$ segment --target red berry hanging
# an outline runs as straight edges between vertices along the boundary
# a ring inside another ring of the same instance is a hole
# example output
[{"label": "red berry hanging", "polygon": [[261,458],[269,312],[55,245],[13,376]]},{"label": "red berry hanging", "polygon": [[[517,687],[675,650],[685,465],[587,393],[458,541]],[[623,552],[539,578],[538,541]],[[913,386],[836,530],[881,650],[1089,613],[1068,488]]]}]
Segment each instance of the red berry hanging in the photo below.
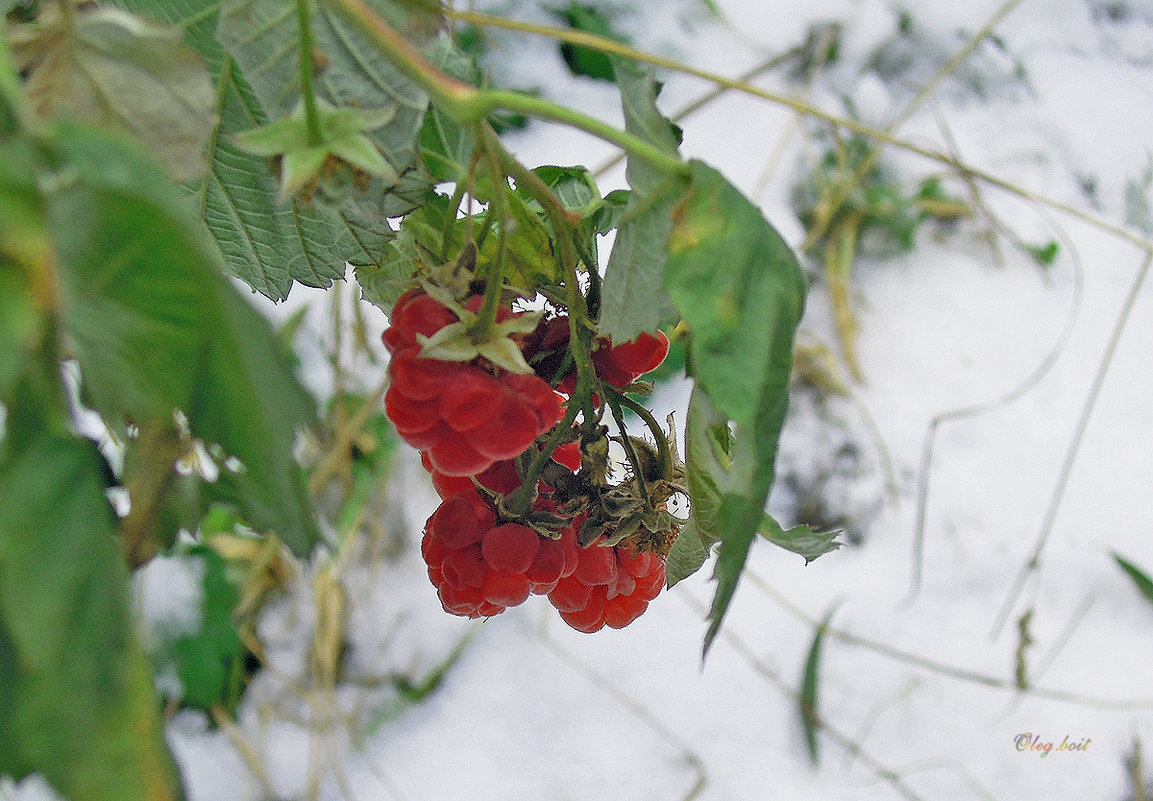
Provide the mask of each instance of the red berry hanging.
[{"label": "red berry hanging", "polygon": [[556,424],[563,414],[559,397],[539,377],[508,372],[478,360],[463,362],[423,357],[421,338],[433,337],[440,330],[459,321],[450,309],[422,291],[406,292],[395,305],[391,325],[382,337],[392,356],[388,367],[391,383],[385,397],[386,412],[404,441],[425,452],[432,467],[445,476],[471,476],[481,473],[499,461],[511,459],[523,453],[536,438]]}]

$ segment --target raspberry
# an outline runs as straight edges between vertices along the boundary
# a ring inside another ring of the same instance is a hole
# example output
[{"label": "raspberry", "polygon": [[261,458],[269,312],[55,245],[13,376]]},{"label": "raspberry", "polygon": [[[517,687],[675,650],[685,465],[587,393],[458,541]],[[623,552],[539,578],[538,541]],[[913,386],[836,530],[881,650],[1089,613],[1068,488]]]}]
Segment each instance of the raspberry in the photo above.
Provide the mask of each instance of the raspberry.
[{"label": "raspberry", "polygon": [[573,628],[584,633],[593,633],[604,626],[604,612],[606,603],[605,596],[605,590],[602,586],[592,588],[588,600],[584,606],[572,611],[559,613],[562,619]]},{"label": "raspberry", "polygon": [[473,479],[487,489],[500,494],[508,494],[520,487],[521,481],[514,463],[510,461],[498,461],[482,472],[474,476],[450,476],[440,472],[433,466],[427,452],[421,452],[422,465],[430,474],[433,485],[442,499],[447,499],[454,495],[474,488]]},{"label": "raspberry", "polygon": [[581,468],[581,454],[578,442],[570,442],[555,449],[552,459],[568,468],[575,473]]},{"label": "raspberry", "polygon": [[643,613],[652,599],[659,593],[665,582],[665,558],[652,552],[638,552],[623,544],[609,548],[595,545],[579,550],[577,569],[567,577],[560,579],[548,596],[551,603],[560,613],[563,620],[576,630],[587,633],[595,632],[607,625],[612,628],[623,628]]},{"label": "raspberry", "polygon": [[475,489],[470,488],[443,501],[426,523],[421,549],[430,580],[436,588],[443,607],[449,613],[470,617],[492,616],[521,603],[531,594],[545,594],[553,591],[569,569],[568,552],[576,547],[576,530],[570,527],[557,540],[544,538],[534,530],[518,523],[496,524],[495,512]]},{"label": "raspberry", "polygon": [[[618,388],[626,386],[657,367],[667,355],[670,341],[662,331],[654,334],[645,332],[632,341],[615,345],[607,337],[598,337],[594,342],[591,355],[595,372],[602,381]],[[562,375],[557,375],[569,357],[570,337],[568,316],[554,318],[538,328],[526,341],[525,352],[537,375],[549,382],[554,382],[560,392],[569,396],[576,388],[576,367],[571,367]]]},{"label": "raspberry", "polygon": [[[382,337],[392,356],[388,369],[391,382],[385,397],[386,412],[401,437],[412,446],[426,452],[427,462],[443,476],[472,476],[480,474],[499,461],[512,459],[524,452],[537,437],[554,426],[563,415],[560,397],[538,376],[509,374],[484,362],[455,362],[421,357],[418,336],[432,336],[443,327],[457,322],[457,317],[450,309],[423,292],[415,290],[404,293],[395,305],[390,326]],[[497,319],[513,316],[511,310],[501,309]]]},{"label": "raspberry", "polygon": [[490,375],[478,369],[466,365],[441,386],[442,394],[439,406],[439,415],[457,432],[466,432],[490,422],[496,415],[505,399],[506,391],[504,386]]},{"label": "raspberry", "polygon": [[485,574],[482,588],[485,600],[496,606],[507,608],[521,604],[529,597],[531,590],[531,582],[524,574],[498,571],[490,571]]},{"label": "raspberry", "polygon": [[546,594],[556,587],[563,574],[565,565],[565,557],[563,546],[556,540],[542,539],[538,550],[532,562],[525,574],[534,585],[533,594]]},{"label": "raspberry", "polygon": [[594,545],[581,551],[578,564],[573,575],[583,583],[590,586],[605,585],[612,583],[616,580],[617,566],[615,550],[609,547],[602,547]]},{"label": "raspberry", "polygon": [[409,290],[402,295],[394,305],[389,328],[383,335],[384,343],[390,352],[394,354],[403,348],[417,345],[416,333],[430,337],[442,328],[458,321],[456,316],[445,306],[426,294],[418,290]]},{"label": "raspberry", "polygon": [[633,380],[638,377],[655,369],[663,362],[668,353],[670,345],[668,338],[663,332],[657,331],[655,335],[645,332],[632,341],[613,346],[610,351],[612,361],[623,371],[633,374]]},{"label": "raspberry", "polygon": [[506,524],[497,527],[488,532],[483,541],[482,552],[485,563],[494,570],[517,574],[524,574],[532,565],[540,546],[540,536],[530,528],[517,524]]}]

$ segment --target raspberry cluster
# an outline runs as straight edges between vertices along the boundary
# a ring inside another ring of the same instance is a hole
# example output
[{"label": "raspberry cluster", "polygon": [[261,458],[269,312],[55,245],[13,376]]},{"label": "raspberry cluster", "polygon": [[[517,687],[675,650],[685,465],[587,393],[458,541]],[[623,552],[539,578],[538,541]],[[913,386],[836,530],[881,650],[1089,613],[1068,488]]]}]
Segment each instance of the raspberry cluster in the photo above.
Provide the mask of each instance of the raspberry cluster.
[{"label": "raspberry cluster", "polygon": [[[525,465],[540,454],[542,438],[565,416],[563,406],[575,388],[567,317],[557,315],[514,342],[536,373],[513,373],[480,356],[456,362],[429,357],[421,351],[442,329],[461,322],[461,315],[423,291],[413,289],[398,299],[383,340],[391,355],[385,410],[402,438],[418,450],[442,502],[426,523],[421,551],[442,606],[449,613],[469,617],[489,617],[524,602],[530,595],[545,595],[567,623],[581,632],[623,627],[640,616],[665,582],[665,542],[608,541],[604,536],[603,509],[595,517],[600,528],[590,536],[597,540],[583,548],[578,543],[592,514],[587,484],[580,441],[569,441],[555,448],[530,493],[523,492]],[[604,338],[596,339],[590,354],[598,379],[606,385],[624,388],[660,363],[669,349],[665,335],[646,335],[619,346]],[[510,511],[504,500],[517,493],[529,508]],[[516,316],[507,308],[499,310],[498,322]],[[479,297],[465,302],[464,309],[476,312]]]},{"label": "raspberry cluster", "polygon": [[641,551],[619,544],[611,547],[595,545],[578,551],[578,561],[574,571],[560,579],[547,596],[565,622],[578,631],[592,633],[607,625],[612,628],[624,627],[641,615],[665,584],[665,559],[651,551]]},{"label": "raspberry cluster", "polygon": [[532,594],[548,594],[563,577],[571,575],[579,563],[575,529],[565,528],[556,539],[546,538],[530,527],[516,523],[498,523],[494,510],[475,489],[469,489],[445,499],[427,522],[421,548],[430,578],[446,612],[467,617],[492,616],[523,602]]},{"label": "raspberry cluster", "polygon": [[483,472],[498,461],[512,459],[524,452],[539,435],[553,427],[562,415],[561,401],[548,384],[535,375],[524,375],[486,368],[474,363],[422,358],[419,336],[430,337],[442,328],[458,321],[455,315],[443,304],[423,292],[409,291],[396,302],[391,322],[382,339],[392,355],[388,368],[391,381],[385,397],[386,412],[402,438],[412,446],[427,453],[431,465],[447,476],[471,476]]}]

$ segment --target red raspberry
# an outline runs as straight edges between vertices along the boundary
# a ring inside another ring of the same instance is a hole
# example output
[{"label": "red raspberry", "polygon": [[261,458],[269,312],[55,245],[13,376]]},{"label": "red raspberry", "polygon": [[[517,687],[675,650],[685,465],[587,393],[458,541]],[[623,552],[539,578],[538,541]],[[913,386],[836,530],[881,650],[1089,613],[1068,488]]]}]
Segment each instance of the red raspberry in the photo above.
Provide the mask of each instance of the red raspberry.
[{"label": "red raspberry", "polygon": [[594,545],[579,550],[577,569],[568,577],[560,579],[548,597],[565,622],[579,631],[591,634],[606,625],[612,628],[623,628],[642,614],[651,600],[659,593],[665,582],[665,558],[654,553],[636,551],[625,545],[606,547]]},{"label": "red raspberry", "polygon": [[421,334],[429,338],[442,328],[458,321],[457,317],[448,308],[420,290],[409,290],[403,294],[394,305],[390,320],[390,327],[384,332],[383,340],[390,353],[394,354],[401,349],[418,345],[416,334]]},{"label": "red raspberry", "polygon": [[427,521],[420,551],[428,567],[428,573],[446,612],[469,617],[492,616],[521,603],[532,593],[547,594],[576,567],[576,558],[570,560],[569,554],[576,550],[576,530],[570,526],[557,540],[545,538],[532,529],[517,523],[496,524],[495,512],[475,490],[470,488],[445,500]]},{"label": "red raspberry", "polygon": [[[555,425],[563,415],[560,397],[537,376],[511,374],[473,362],[454,362],[421,357],[418,335],[431,336],[446,325],[457,322],[456,314],[426,294],[416,290],[405,293],[395,305],[390,326],[382,337],[392,356],[388,367],[391,383],[385,397],[386,412],[404,441],[425,452],[429,463],[444,476],[472,476],[482,473],[498,461],[512,459],[524,452],[538,436]],[[506,319],[513,314],[509,309],[501,309]]]},{"label": "red raspberry", "polygon": [[[498,461],[475,477],[476,481],[489,490],[502,494],[509,494],[520,487],[521,481],[514,463],[510,461]],[[458,493],[474,488],[472,476],[447,476],[434,468],[426,452],[421,452],[422,465],[430,473],[433,485],[442,499],[446,499]]]},{"label": "red raspberry", "polygon": [[575,442],[570,442],[556,448],[552,457],[555,461],[565,466],[575,473],[580,469],[582,460],[579,443]]},{"label": "red raspberry", "polygon": [[605,382],[617,387],[624,387],[636,380],[642,375],[656,368],[666,358],[669,348],[669,341],[663,332],[658,331],[656,334],[642,333],[637,339],[615,346],[605,339],[598,340],[599,347],[592,353],[592,360],[598,376]]},{"label": "red raspberry", "polygon": [[[657,367],[667,355],[670,341],[662,331],[654,334],[645,332],[632,341],[615,345],[606,336],[595,339],[591,356],[596,373],[601,380],[616,387],[626,386]],[[538,375],[546,381],[555,381],[558,391],[570,396],[576,387],[576,367],[568,369],[563,376],[557,376],[570,352],[569,318],[563,315],[554,318],[538,328],[527,340],[525,346],[526,357]]]},{"label": "red raspberry", "polygon": [[523,575],[532,565],[540,547],[540,535],[528,527],[514,523],[509,523],[494,528],[485,535],[482,545],[482,553],[485,563],[494,570]]}]

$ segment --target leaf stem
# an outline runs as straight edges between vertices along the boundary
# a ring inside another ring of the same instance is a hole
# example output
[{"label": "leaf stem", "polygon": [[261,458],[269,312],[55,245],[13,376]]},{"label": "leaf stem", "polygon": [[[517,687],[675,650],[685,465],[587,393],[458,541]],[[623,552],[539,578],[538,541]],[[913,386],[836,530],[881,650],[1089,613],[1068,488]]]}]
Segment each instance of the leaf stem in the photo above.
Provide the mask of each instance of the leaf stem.
[{"label": "leaf stem", "polygon": [[312,34],[310,0],[295,0],[299,32],[299,63],[301,88],[309,146],[317,146],[323,142],[323,133],[321,128],[313,79],[313,38]]},{"label": "leaf stem", "polygon": [[487,124],[479,123],[476,127],[476,137],[483,145],[484,156],[490,171],[493,188],[491,207],[497,219],[497,251],[495,259],[489,264],[489,270],[483,301],[471,333],[475,341],[482,342],[487,340],[496,324],[499,301],[504,282],[504,257],[508,229],[507,190],[508,192],[507,174],[501,163],[501,149],[494,133]]},{"label": "leaf stem", "polygon": [[646,407],[612,387],[604,387],[610,396],[615,402],[628,408],[640,417],[653,436],[657,450],[657,457],[666,478],[672,476],[674,466],[672,460],[672,456],[667,437],[657,421]]},{"label": "leaf stem", "polygon": [[499,108],[539,119],[560,123],[583,131],[619,147],[631,156],[638,158],[667,175],[685,177],[689,174],[688,164],[677,156],[671,155],[642,139],[582,113],[537,97],[506,90],[481,90],[477,101],[485,108],[486,114]]},{"label": "leaf stem", "polygon": [[508,508],[517,513],[527,513],[530,509],[532,497],[538,480],[560,443],[561,439],[572,426],[580,409],[580,404],[574,402],[567,405],[563,416],[545,442],[544,447],[536,455],[525,472],[522,485],[508,497]]},{"label": "leaf stem", "polygon": [[539,176],[524,166],[504,148],[493,132],[488,143],[500,155],[504,168],[529,195],[540,203],[553,226],[567,293],[565,302],[569,310],[570,347],[577,370],[578,391],[570,400],[570,405],[578,407],[585,412],[585,421],[596,419],[591,399],[598,382],[591,359],[590,344],[588,339],[590,318],[586,299],[581,292],[577,266],[577,255],[574,241],[576,220]]},{"label": "leaf stem", "polygon": [[646,478],[632,442],[625,427],[623,413],[621,409],[621,395],[610,391],[606,399],[618,428],[620,435],[620,441],[633,472],[633,477],[637,485],[638,492],[643,500],[646,510],[653,511],[653,503],[648,491]]}]

